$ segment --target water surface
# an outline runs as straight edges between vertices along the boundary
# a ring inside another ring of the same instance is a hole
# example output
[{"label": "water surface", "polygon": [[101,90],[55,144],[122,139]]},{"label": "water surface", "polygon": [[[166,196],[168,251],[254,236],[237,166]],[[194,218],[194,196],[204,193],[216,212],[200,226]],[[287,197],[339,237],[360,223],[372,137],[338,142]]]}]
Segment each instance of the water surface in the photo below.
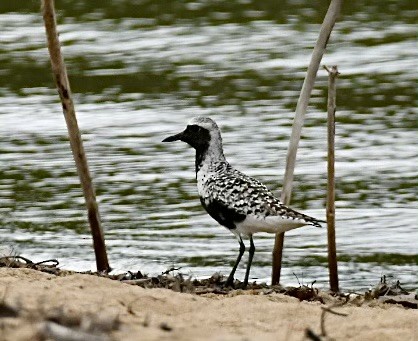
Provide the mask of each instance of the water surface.
[{"label": "water surface", "polygon": [[[208,276],[217,271],[227,274],[236,258],[238,244],[231,233],[217,225],[200,207],[195,182],[193,150],[182,144],[161,144],[163,138],[182,129],[190,117],[209,114],[222,128],[226,157],[233,166],[259,179],[278,194],[280,190],[294,110],[310,56],[328,2],[289,1],[256,3],[233,1],[226,4],[162,2],[138,5],[127,1],[116,1],[111,3],[70,1],[58,10],[60,37],[74,95],[77,113],[99,201],[111,265],[117,271],[138,270],[155,275],[174,265],[191,276]],[[416,5],[412,1],[388,2],[384,7],[376,0],[363,7],[347,4],[333,33],[323,63],[339,67],[336,140],[337,208],[337,241],[341,287],[360,291],[378,282],[382,274],[392,275],[407,287],[417,287],[418,255],[417,165],[418,157],[416,92],[417,48],[415,16]],[[94,269],[94,257],[79,184],[69,146],[63,116],[51,75],[42,20],[35,3],[0,4],[0,244],[36,261],[58,257],[63,267],[81,270]],[[327,73],[320,69],[303,131],[296,169],[292,206],[318,218],[325,217],[326,177],[326,112]],[[326,249],[326,230],[304,227],[287,234],[284,255],[283,283],[297,284],[296,276],[306,284],[316,280],[319,286],[327,286]],[[256,251],[251,276],[260,281],[269,279],[273,236],[261,234],[255,237]],[[238,278],[244,276],[246,258],[237,272]]]}]

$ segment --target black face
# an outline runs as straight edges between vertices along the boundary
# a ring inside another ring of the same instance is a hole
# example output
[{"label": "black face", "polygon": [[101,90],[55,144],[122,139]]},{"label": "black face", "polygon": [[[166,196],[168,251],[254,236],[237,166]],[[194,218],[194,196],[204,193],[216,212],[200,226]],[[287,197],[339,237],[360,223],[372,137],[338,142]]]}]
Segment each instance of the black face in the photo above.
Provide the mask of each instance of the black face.
[{"label": "black face", "polygon": [[208,130],[200,126],[196,125],[188,125],[184,131],[178,134],[168,137],[161,142],[170,142],[180,140],[187,143],[194,148],[199,152],[206,150],[208,148],[210,140],[210,134]]}]

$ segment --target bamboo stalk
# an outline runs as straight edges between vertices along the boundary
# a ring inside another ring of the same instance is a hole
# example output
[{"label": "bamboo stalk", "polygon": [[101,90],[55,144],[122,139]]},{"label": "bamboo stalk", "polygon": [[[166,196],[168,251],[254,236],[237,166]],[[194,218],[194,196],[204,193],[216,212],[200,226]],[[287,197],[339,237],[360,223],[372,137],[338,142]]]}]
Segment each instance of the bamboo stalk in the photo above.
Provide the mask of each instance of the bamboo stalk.
[{"label": "bamboo stalk", "polygon": [[[314,48],[310,62],[297,104],[288,150],[286,162],[286,166],[281,200],[286,206],[290,203],[296,159],[297,150],[300,138],[305,115],[314,84],[319,66],[331,33],[341,9],[342,0],[332,0],[330,4],[322,25],[317,42]],[[284,239],[284,233],[276,235],[273,252],[272,273],[272,284],[278,284],[280,280],[281,265]]]},{"label": "bamboo stalk", "polygon": [[45,25],[53,76],[58,90],[68,131],[71,148],[76,165],[82,188],[86,204],[88,214],[88,218],[92,235],[97,267],[97,271],[110,271],[106,250],[105,243],[100,221],[100,217],[94,189],[78,125],[66,68],[61,51],[60,44],[57,31],[54,4],[54,0],[43,0],[42,12]]},{"label": "bamboo stalk", "polygon": [[327,71],[329,76],[328,81],[328,168],[327,205],[326,209],[327,225],[328,251],[328,260],[330,283],[330,287],[333,292],[339,292],[338,276],[335,233],[335,154],[335,123],[336,101],[336,79],[339,74],[337,66],[333,66],[329,70],[325,65],[324,67]]}]

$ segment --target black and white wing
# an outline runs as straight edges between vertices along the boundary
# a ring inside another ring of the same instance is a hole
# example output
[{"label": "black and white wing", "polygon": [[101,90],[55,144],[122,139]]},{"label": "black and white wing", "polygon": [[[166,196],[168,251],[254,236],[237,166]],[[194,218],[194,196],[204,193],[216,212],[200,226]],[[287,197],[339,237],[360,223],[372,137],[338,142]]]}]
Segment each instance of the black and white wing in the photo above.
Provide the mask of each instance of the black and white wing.
[{"label": "black and white wing", "polygon": [[203,205],[209,214],[222,225],[230,229],[235,228],[237,223],[242,222],[248,217],[269,222],[273,225],[277,222],[288,221],[293,221],[302,225],[308,225],[321,226],[319,220],[300,213],[286,206],[280,202],[267,187],[257,180],[242,173],[234,169],[229,166],[224,172],[212,174],[206,182],[200,198]]}]

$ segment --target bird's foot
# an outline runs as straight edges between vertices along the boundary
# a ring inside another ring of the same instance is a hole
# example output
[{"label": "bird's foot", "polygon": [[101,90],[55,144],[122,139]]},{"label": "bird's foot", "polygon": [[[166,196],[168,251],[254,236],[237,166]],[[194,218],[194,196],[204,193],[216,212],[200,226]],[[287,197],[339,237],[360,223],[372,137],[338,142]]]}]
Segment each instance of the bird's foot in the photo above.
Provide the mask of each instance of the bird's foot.
[{"label": "bird's foot", "polygon": [[240,282],[236,284],[234,288],[236,289],[240,289],[245,290],[247,287],[248,283],[242,282]]},{"label": "bird's foot", "polygon": [[246,289],[248,285],[248,282],[243,282],[237,281],[233,279],[228,278],[226,282],[223,285],[224,288],[241,289]]},{"label": "bird's foot", "polygon": [[223,284],[223,287],[226,288],[230,287],[231,288],[235,289],[235,287],[234,278],[228,277],[227,281]]}]

